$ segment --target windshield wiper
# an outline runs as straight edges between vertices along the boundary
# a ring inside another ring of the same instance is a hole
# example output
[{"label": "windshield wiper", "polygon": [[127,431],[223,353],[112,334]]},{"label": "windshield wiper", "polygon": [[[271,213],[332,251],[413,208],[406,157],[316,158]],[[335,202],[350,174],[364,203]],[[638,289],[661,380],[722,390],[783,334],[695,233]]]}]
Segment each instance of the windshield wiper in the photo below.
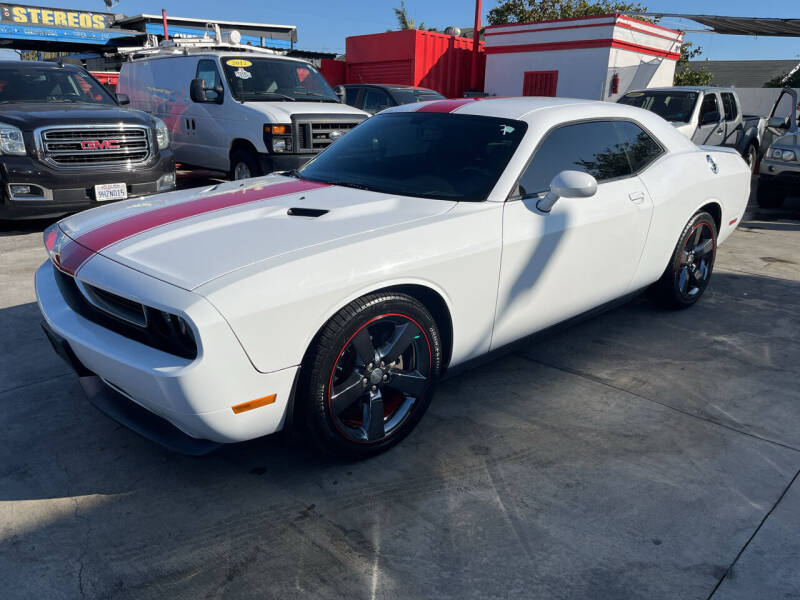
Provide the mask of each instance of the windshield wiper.
[{"label": "windshield wiper", "polygon": [[296,101],[296,98],[283,94],[276,92],[272,92],[260,91],[258,92],[254,92],[240,93],[239,96],[240,98],[245,99],[249,96],[263,97],[264,96],[272,96],[280,98],[287,101]]},{"label": "windshield wiper", "polygon": [[328,102],[333,102],[338,103],[339,101],[323,94],[305,90],[299,90],[294,92],[297,94],[302,94],[322,99],[319,101]]},{"label": "windshield wiper", "polygon": [[298,179],[304,179],[300,174],[299,170],[295,168],[295,169],[288,170],[281,173],[281,174]]}]

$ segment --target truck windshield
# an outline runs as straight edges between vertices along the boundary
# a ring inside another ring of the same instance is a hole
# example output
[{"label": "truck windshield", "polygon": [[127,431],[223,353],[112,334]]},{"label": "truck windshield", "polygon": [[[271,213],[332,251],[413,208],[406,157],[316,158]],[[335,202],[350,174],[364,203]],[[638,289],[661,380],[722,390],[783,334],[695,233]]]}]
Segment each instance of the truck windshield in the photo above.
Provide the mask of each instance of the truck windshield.
[{"label": "truck windshield", "polygon": [[0,103],[32,102],[41,103],[84,103],[113,105],[117,104],[107,91],[89,75],[73,68],[41,68],[26,66],[21,62],[21,66],[5,67],[0,68]]},{"label": "truck windshield", "polygon": [[321,74],[310,64],[292,60],[245,56],[240,57],[226,57],[221,60],[226,77],[234,98],[245,101],[298,101],[339,102],[338,98]]},{"label": "truck windshield", "polygon": [[697,101],[698,93],[686,91],[648,91],[646,92],[630,92],[618,100],[619,103],[625,104],[645,109],[655,113],[668,121],[677,122],[689,122]]},{"label": "truck windshield", "polygon": [[457,201],[482,201],[486,199],[513,155],[526,131],[527,125],[520,121],[479,116],[427,112],[397,112],[375,116],[359,125],[304,166],[297,174],[299,178],[391,194]]}]

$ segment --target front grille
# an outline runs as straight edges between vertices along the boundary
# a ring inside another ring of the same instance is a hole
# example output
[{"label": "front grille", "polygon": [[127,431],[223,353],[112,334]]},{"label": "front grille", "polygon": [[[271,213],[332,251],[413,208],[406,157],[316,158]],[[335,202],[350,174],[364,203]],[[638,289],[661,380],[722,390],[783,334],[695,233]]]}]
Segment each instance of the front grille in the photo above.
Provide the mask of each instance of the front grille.
[{"label": "front grille", "polygon": [[42,158],[56,166],[71,167],[79,167],[87,165],[111,165],[128,166],[146,161],[151,153],[150,131],[145,127],[131,126],[98,126],[96,127],[66,128],[52,128],[41,130],[40,135]]},{"label": "front grille", "polygon": [[[197,346],[192,335],[180,335],[176,328],[168,326],[159,316],[166,314],[83,282],[78,283],[76,279],[53,266],[58,286],[65,301],[72,310],[84,318],[118,334],[146,345],[174,355],[189,359],[197,358]],[[136,314],[141,309],[144,323],[138,324],[128,317]],[[97,298],[101,296],[110,305],[100,308]],[[95,294],[99,295],[90,299]]]},{"label": "front grille", "polygon": [[299,153],[317,153],[323,150],[334,141],[329,135],[333,132],[338,131],[345,134],[360,124],[361,120],[355,120],[351,117],[340,118],[332,117],[325,117],[311,120],[308,115],[303,118],[296,119],[294,129],[296,133],[296,148]]}]

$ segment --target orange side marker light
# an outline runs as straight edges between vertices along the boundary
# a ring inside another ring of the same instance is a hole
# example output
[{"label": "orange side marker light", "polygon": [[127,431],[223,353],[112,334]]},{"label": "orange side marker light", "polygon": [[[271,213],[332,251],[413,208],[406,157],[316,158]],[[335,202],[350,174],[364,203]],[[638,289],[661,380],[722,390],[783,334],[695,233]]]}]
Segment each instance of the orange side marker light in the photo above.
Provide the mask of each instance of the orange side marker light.
[{"label": "orange side marker light", "polygon": [[234,413],[238,414],[274,403],[276,400],[277,394],[272,394],[261,398],[231,406]]}]

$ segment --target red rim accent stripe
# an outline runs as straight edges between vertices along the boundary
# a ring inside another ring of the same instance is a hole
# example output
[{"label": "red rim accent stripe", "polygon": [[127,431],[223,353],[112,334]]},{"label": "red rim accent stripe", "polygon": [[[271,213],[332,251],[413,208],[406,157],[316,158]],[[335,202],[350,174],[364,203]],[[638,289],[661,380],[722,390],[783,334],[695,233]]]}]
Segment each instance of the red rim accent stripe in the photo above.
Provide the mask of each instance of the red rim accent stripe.
[{"label": "red rim accent stripe", "polygon": [[[344,435],[346,435],[339,427],[333,415],[331,404],[331,392],[336,369],[336,366],[350,343],[359,332],[372,323],[385,317],[401,317],[407,319],[416,325],[420,330],[426,342],[429,354],[429,363],[432,369],[432,353],[429,340],[425,329],[418,322],[407,315],[400,313],[387,313],[374,317],[359,327],[350,337],[345,343],[334,362],[327,391],[328,401],[328,409],[331,416],[331,420],[336,428]],[[368,441],[364,442],[356,440],[350,440],[357,443],[366,444],[371,443]]]}]

